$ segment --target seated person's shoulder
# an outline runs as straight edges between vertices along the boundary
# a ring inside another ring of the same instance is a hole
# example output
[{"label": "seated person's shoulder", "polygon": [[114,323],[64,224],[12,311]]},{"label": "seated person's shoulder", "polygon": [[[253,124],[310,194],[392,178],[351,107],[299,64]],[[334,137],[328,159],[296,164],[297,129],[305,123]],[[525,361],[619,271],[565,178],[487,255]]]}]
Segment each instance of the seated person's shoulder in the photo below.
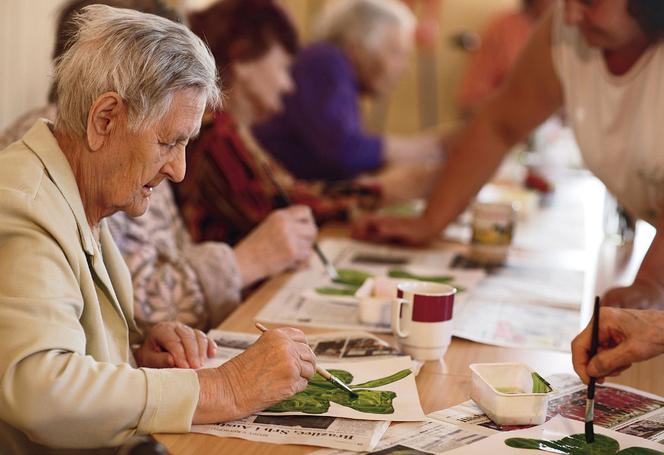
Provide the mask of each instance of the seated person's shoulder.
[{"label": "seated person's shoulder", "polygon": [[296,67],[304,67],[302,66],[317,68],[335,66],[349,66],[349,62],[348,59],[340,48],[331,44],[322,42],[318,42],[311,45],[301,51],[297,58]]},{"label": "seated person's shoulder", "polygon": [[13,143],[7,148],[0,153],[0,191],[4,192],[13,193],[34,198],[36,197],[46,172],[43,164],[39,159],[21,140]]}]

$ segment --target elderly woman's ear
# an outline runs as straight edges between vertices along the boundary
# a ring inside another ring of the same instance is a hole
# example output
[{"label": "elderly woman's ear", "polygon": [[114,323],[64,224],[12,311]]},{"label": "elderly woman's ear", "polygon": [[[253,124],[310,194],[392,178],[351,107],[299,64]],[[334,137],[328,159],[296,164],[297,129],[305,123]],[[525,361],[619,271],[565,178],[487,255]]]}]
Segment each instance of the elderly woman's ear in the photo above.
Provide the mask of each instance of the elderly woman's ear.
[{"label": "elderly woman's ear", "polygon": [[126,122],[127,116],[126,104],[122,98],[115,92],[106,92],[99,96],[92,105],[88,115],[87,126],[87,139],[88,145],[92,151],[96,151],[100,149],[113,131],[117,131],[119,122]]}]

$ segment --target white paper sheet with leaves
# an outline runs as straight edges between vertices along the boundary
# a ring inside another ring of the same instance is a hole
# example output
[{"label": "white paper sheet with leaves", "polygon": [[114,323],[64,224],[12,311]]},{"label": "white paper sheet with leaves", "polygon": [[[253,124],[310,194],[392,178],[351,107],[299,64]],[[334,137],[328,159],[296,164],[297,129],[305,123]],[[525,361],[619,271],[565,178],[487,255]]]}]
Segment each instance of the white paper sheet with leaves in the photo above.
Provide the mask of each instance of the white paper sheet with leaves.
[{"label": "white paper sheet with leaves", "polygon": [[425,419],[421,406],[413,372],[411,368],[411,360],[408,356],[395,358],[357,362],[320,364],[359,394],[359,398],[352,398],[350,394],[334,386],[320,377],[316,380],[312,380],[304,391],[260,413],[264,415],[317,415],[369,420],[412,421],[421,421]]}]

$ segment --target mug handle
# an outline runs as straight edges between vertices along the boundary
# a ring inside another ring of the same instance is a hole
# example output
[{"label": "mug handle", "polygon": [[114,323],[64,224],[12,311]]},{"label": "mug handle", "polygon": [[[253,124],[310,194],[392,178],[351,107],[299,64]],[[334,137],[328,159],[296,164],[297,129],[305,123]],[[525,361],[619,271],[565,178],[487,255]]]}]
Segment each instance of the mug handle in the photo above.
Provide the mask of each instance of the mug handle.
[{"label": "mug handle", "polygon": [[407,300],[398,298],[394,300],[393,299],[392,304],[391,324],[393,330],[398,337],[404,338],[409,336],[409,332],[401,331],[400,316],[402,305],[410,305],[410,302]]}]

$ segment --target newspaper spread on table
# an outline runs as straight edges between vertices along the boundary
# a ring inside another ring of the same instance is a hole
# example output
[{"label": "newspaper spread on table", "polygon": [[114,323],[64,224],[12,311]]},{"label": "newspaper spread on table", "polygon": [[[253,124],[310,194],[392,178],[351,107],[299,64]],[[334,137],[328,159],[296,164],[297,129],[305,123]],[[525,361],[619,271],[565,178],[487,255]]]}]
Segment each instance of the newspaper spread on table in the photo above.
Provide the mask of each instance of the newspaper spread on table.
[{"label": "newspaper spread on table", "polygon": [[[465,430],[454,424],[431,420],[424,422],[395,424],[389,427],[376,447],[373,452],[365,452],[363,453],[386,454],[408,453],[421,454],[439,454],[456,448],[474,443],[486,437],[486,435],[470,430]],[[324,449],[309,453],[311,455],[340,455],[352,453],[346,450],[333,450]]]},{"label": "newspaper spread on table", "polygon": [[528,427],[508,432],[498,432],[469,446],[463,446],[449,451],[446,455],[477,455],[481,454],[512,455],[538,454],[542,452],[559,454],[582,455],[664,455],[663,448],[659,443],[599,426],[594,427],[595,444],[587,444],[584,437],[585,427],[585,422],[566,418],[559,414],[541,425]]},{"label": "newspaper spread on table", "polygon": [[389,421],[369,421],[319,416],[275,416],[253,415],[246,418],[230,422],[211,425],[193,425],[191,431],[197,433],[203,433],[223,437],[235,437],[252,441],[276,444],[297,444],[327,447],[352,451],[366,451],[374,448],[389,425]]},{"label": "newspaper spread on table", "polygon": [[[474,290],[462,312],[455,312],[455,335],[473,341],[500,346],[557,350],[569,352],[571,340],[581,328],[580,307],[583,301],[592,297],[588,291],[592,286],[592,274],[586,273],[592,249],[587,240],[589,231],[593,224],[588,205],[597,199],[598,191],[603,194],[604,189],[583,173],[559,175],[560,184],[556,186],[555,203],[538,205],[519,218],[506,266],[493,270]],[[454,232],[455,238],[467,243],[471,235],[469,213]],[[461,256],[453,259],[453,266],[473,266]],[[512,199],[508,196],[497,200],[485,199],[484,202],[506,202]],[[579,197],[591,193],[593,197]]]},{"label": "newspaper spread on table", "polygon": [[[246,418],[230,422],[210,425],[193,425],[191,431],[223,437],[234,437],[259,442],[282,444],[299,444],[326,447],[350,451],[366,451],[374,448],[390,424],[386,421],[370,421],[322,416],[289,416],[253,415]],[[405,355],[383,340],[370,333],[356,331],[319,334],[306,337],[319,360],[329,363],[366,360],[368,358],[386,358]],[[219,365],[239,354],[255,342],[260,335],[247,333],[221,330],[211,330],[207,335],[217,343],[217,356],[209,360],[206,366],[211,367]],[[416,376],[423,362],[412,361],[412,369]]]},{"label": "newspaper spread on table", "polygon": [[[307,335],[307,341],[319,360],[326,363],[340,361],[346,362],[351,361],[360,361],[375,357],[378,358],[386,356],[404,356],[405,354],[384,340],[368,332],[358,331],[340,331],[336,332]],[[215,341],[217,348],[216,356],[208,361],[210,366],[219,365],[245,350],[259,338],[260,334],[213,329],[208,332],[208,337]],[[415,362],[417,372],[423,362]]]},{"label": "newspaper spread on table", "polygon": [[[617,384],[596,385],[594,423],[613,430],[664,444],[664,397],[659,396]],[[551,375],[547,379],[555,389],[549,400],[547,420],[556,415],[583,422],[585,415],[585,406],[587,387],[575,376],[567,374]],[[499,426],[493,423],[471,399],[456,406],[429,414],[430,418],[458,425],[465,429],[470,429],[486,434],[523,428],[519,426]]]},{"label": "newspaper spread on table", "polygon": [[[364,330],[375,332],[390,333],[389,321],[367,322],[360,319],[358,311],[358,301],[352,298],[341,299],[334,296],[319,295],[314,297],[311,291],[318,287],[329,283],[329,278],[317,258],[311,258],[309,267],[294,274],[259,313],[256,318],[262,322],[334,328],[339,329]],[[376,275],[386,275],[389,269],[406,268],[413,265],[433,270],[446,269],[454,254],[448,251],[401,248],[392,246],[371,244],[347,239],[325,239],[319,245],[329,259],[337,268],[360,269]]]},{"label": "newspaper spread on table", "polygon": [[[501,346],[569,351],[571,341],[580,329],[580,304],[584,298],[585,272],[571,268],[546,268],[526,267],[516,263],[492,271],[487,275],[460,277],[464,284],[464,292],[457,295],[454,312],[455,336],[483,343]],[[371,324],[361,320],[356,299],[316,295],[311,290],[330,281],[323,268],[312,259],[310,267],[293,275],[258,314],[257,319],[262,322],[361,330],[390,333],[389,320]],[[328,239],[321,242],[321,247],[338,268],[356,268],[384,275],[390,269],[396,267],[462,273],[463,263],[454,269],[459,255],[448,251],[412,249],[370,244],[344,239]]]},{"label": "newspaper spread on table", "polygon": [[454,335],[466,339],[482,343],[508,347],[545,349],[569,352],[572,340],[581,329],[580,310],[586,284],[586,274],[581,270],[571,268],[548,268],[531,264],[522,265],[529,260],[525,254],[517,261],[510,262],[506,266],[490,271],[484,279],[474,288],[465,303],[454,308]]},{"label": "newspaper spread on table", "polygon": [[[481,440],[498,432],[527,428],[523,426],[496,426],[473,401],[469,400],[456,406],[429,414],[427,422],[396,424],[389,427],[376,447],[371,453],[377,454],[406,453],[417,453],[440,454]],[[628,387],[614,384],[597,385],[595,399],[595,423],[618,432],[647,439],[664,445],[664,398]],[[581,383],[577,377],[569,374],[558,374],[546,378],[555,389],[550,399],[547,421],[556,415],[579,421],[584,419],[587,386]],[[334,450],[317,450],[311,455],[342,455],[350,452]]]},{"label": "newspaper spread on table", "polygon": [[580,332],[580,310],[575,310],[523,303],[507,300],[494,299],[489,292],[485,294],[474,294],[463,307],[455,308],[453,334],[458,337],[481,343],[507,347],[541,349],[545,349],[569,352],[572,339]]}]

